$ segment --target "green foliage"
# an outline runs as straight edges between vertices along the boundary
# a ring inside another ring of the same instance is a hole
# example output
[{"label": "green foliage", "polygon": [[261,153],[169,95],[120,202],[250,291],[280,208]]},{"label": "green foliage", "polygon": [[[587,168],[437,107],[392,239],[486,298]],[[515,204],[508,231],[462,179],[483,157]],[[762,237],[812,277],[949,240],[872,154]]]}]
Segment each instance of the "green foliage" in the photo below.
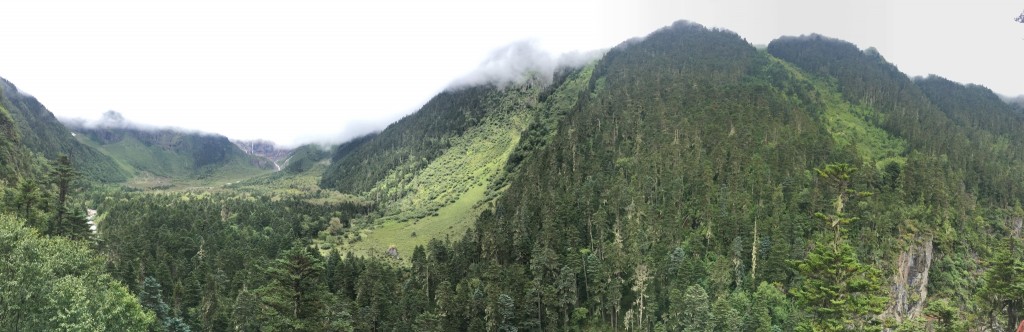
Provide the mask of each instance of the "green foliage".
[{"label": "green foliage", "polygon": [[859,330],[873,330],[880,329],[879,322],[874,319],[881,312],[887,299],[881,295],[881,272],[872,266],[860,263],[854,250],[843,235],[845,226],[857,219],[846,216],[844,209],[852,195],[866,195],[850,189],[852,177],[856,169],[845,163],[829,164],[814,171],[835,190],[834,214],[816,214],[829,223],[836,234],[829,244],[818,242],[804,260],[796,263],[796,269],[804,279],[798,288],[793,290],[794,298],[811,313],[812,318],[808,325],[812,331],[843,331],[853,328]]},{"label": "green foliage", "polygon": [[13,193],[7,194],[11,199],[11,209],[18,218],[25,221],[26,225],[45,232],[49,229],[45,214],[50,205],[48,193],[44,192],[42,188],[33,179],[26,179],[19,182]]},{"label": "green foliage", "polygon": [[106,153],[137,177],[131,183],[140,186],[144,184],[141,180],[152,177],[176,180],[194,179],[199,180],[214,180],[225,177],[250,177],[264,173],[273,168],[271,162],[248,155],[223,136],[184,132],[168,129],[157,129],[149,130],[129,128],[109,127],[88,128],[72,126],[72,130],[79,134],[79,140],[90,146]]},{"label": "green foliage", "polygon": [[301,173],[313,168],[315,164],[328,157],[328,152],[316,145],[306,144],[294,150],[286,161],[286,164],[283,170],[291,173]]},{"label": "green foliage", "polygon": [[673,310],[678,312],[679,321],[669,326],[675,328],[680,328],[684,331],[714,331],[713,318],[710,302],[708,295],[700,285],[694,285],[687,288],[680,302],[675,302],[680,304],[679,308]]},{"label": "green foliage", "polygon": [[[328,165],[314,153],[296,155],[297,172],[276,172],[211,190],[146,193],[99,187],[75,202],[100,209],[98,246],[112,276],[138,289],[149,275],[161,281],[166,310],[155,310],[160,323],[173,316],[196,330],[514,331],[604,330],[711,331],[876,330],[885,327],[900,330],[962,330],[969,325],[1001,330],[1020,316],[1022,257],[1016,245],[993,245],[1019,236],[1024,223],[1021,120],[1019,111],[1005,106],[987,89],[930,78],[912,81],[872,50],[821,37],[783,38],[759,51],[731,32],[679,22],[644,38],[621,44],[587,67],[559,72],[551,86],[476,87],[442,93],[421,110],[381,132],[340,145]],[[45,181],[27,158],[28,170],[5,188],[5,208],[27,219],[48,220],[56,187]],[[928,294],[906,291],[911,284],[924,286]],[[896,301],[886,307],[885,289]],[[901,256],[913,255],[909,268]],[[383,254],[391,246],[398,255]]]},{"label": "green foliage", "polygon": [[267,330],[321,330],[327,327],[321,325],[327,313],[327,289],[320,278],[324,269],[322,258],[319,253],[300,243],[296,243],[284,252],[268,266],[265,272],[270,281],[254,292],[262,304],[261,318],[266,322],[263,328]]},{"label": "green foliage", "polygon": [[1003,329],[1013,329],[1024,315],[1024,266],[1024,262],[1021,258],[1021,253],[1015,247],[1019,245],[1016,239],[1010,239],[1007,246],[997,247],[995,254],[989,262],[989,268],[983,276],[984,284],[979,294],[986,303],[989,309],[1001,316],[1005,311],[1005,325],[1001,325]]},{"label": "green foliage", "polygon": [[0,181],[16,182],[20,174],[26,171],[23,163],[26,159],[26,152],[20,144],[16,126],[9,112],[0,102]]},{"label": "green foliage", "polygon": [[793,297],[813,316],[808,325],[812,331],[837,331],[875,329],[880,329],[879,323],[873,318],[882,311],[886,298],[879,295],[881,286],[880,271],[868,265],[860,263],[850,245],[842,241],[835,251],[831,245],[819,242],[803,262],[796,264],[797,271],[805,278],[799,288],[793,291]]},{"label": "green foliage", "polygon": [[53,220],[47,229],[50,234],[65,236],[74,239],[80,239],[86,237],[89,233],[84,213],[81,209],[70,211],[68,205],[70,191],[73,189],[73,184],[81,175],[72,165],[70,158],[65,155],[60,155],[53,164],[53,169],[50,174],[50,180],[57,189],[56,201],[55,208],[56,212]]},{"label": "green foliage", "polygon": [[941,332],[948,332],[964,330],[965,329],[963,323],[959,318],[959,309],[947,299],[930,300],[925,310],[925,314],[930,317],[933,317],[936,321],[937,326],[934,330]]},{"label": "green foliage", "polygon": [[344,192],[361,193],[368,191],[395,170],[410,172],[417,171],[439,156],[451,146],[451,139],[461,136],[465,131],[479,123],[490,110],[498,106],[500,95],[499,90],[493,87],[473,87],[462,90],[443,92],[424,105],[421,110],[394,123],[378,135],[369,137],[359,142],[358,146],[342,145],[337,150],[331,167],[325,175],[321,185],[330,188],[334,188]]},{"label": "green foliage", "polygon": [[180,318],[173,315],[170,308],[163,299],[162,290],[160,284],[153,277],[146,277],[141,288],[138,295],[141,305],[146,309],[153,312],[156,317],[156,323],[149,328],[153,331],[163,331],[186,332],[191,330]]},{"label": "green foliage", "polygon": [[0,329],[12,331],[39,331],[62,330],[91,331],[143,331],[153,322],[153,315],[143,310],[138,301],[122,284],[114,280],[105,272],[103,258],[82,244],[61,238],[43,237],[11,216],[4,214],[0,216],[0,256],[5,257],[0,263],[0,310]]},{"label": "green foliage", "polygon": [[[454,135],[448,139],[448,146],[434,159],[411,168],[403,166],[393,170],[364,195],[379,203],[382,216],[358,223],[347,243],[336,243],[344,249],[367,257],[380,255],[386,247],[393,245],[402,253],[407,253],[417,245],[424,245],[431,239],[461,236],[483,210],[489,208],[489,203],[503,192],[509,179],[518,172],[518,164],[553,138],[554,128],[562,117],[569,112],[589,80],[592,66],[579,70],[567,70],[560,73],[556,84],[542,90],[534,86],[515,86],[503,88],[471,89],[457,93],[464,100],[476,98],[486,100],[484,112],[459,135]],[[339,148],[335,156],[348,156],[355,151],[363,151],[349,145],[363,143],[354,141]],[[407,127],[423,125],[412,120],[425,121],[431,118],[414,117],[394,125]],[[389,129],[370,140],[390,140],[389,137],[403,133]],[[332,175],[327,172],[325,180]]]},{"label": "green foliage", "polygon": [[[286,308],[285,298],[297,288],[279,288],[293,284],[281,281],[294,273],[310,278],[302,286],[327,289],[320,277],[310,277],[310,273],[323,274],[323,263],[316,263],[317,253],[306,252],[306,246],[292,245],[298,239],[308,239],[326,227],[331,219],[365,213],[366,206],[356,203],[314,204],[295,196],[282,199],[238,193],[186,193],[152,194],[117,192],[104,192],[96,199],[100,204],[99,230],[102,253],[108,257],[108,269],[118,279],[129,285],[142,285],[144,276],[151,276],[162,283],[166,301],[178,317],[195,330],[226,330],[238,325],[260,324],[280,329],[298,326],[313,326],[318,329],[325,324],[342,323],[344,307],[335,306],[333,301],[322,299],[313,304],[302,301],[301,308],[319,308],[297,314]],[[259,320],[277,312],[274,321]],[[274,301],[274,306],[264,305],[264,301]]]},{"label": "green foliage", "polygon": [[795,320],[794,313],[794,309],[791,302],[781,290],[776,285],[770,285],[766,282],[761,282],[753,296],[751,310],[749,314],[754,321],[754,326],[753,330],[759,332],[784,331],[793,330],[794,326],[792,325]]}]

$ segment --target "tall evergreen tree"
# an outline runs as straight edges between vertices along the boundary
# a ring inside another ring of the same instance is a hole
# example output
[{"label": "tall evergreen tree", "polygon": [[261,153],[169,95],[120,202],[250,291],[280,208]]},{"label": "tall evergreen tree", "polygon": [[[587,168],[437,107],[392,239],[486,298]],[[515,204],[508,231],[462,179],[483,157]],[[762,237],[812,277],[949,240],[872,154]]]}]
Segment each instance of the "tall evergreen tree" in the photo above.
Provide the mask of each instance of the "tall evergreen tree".
[{"label": "tall evergreen tree", "polygon": [[326,304],[325,300],[328,292],[321,278],[324,268],[321,255],[301,242],[297,242],[288,249],[280,254],[265,271],[269,278],[269,283],[257,291],[264,306],[263,314],[272,322],[276,324],[275,329],[293,330],[313,330],[320,329],[325,314]]},{"label": "tall evergreen tree", "polygon": [[142,288],[138,295],[139,300],[143,307],[155,313],[157,322],[150,327],[150,331],[157,332],[186,332],[191,331],[190,327],[179,317],[174,315],[169,305],[164,301],[160,284],[156,279],[151,276],[147,276],[143,282]]},{"label": "tall evergreen tree", "polygon": [[56,187],[57,191],[55,213],[52,223],[49,228],[51,234],[75,237],[83,234],[75,234],[82,228],[77,225],[71,225],[77,222],[86,222],[77,218],[68,218],[68,208],[67,203],[69,194],[73,183],[80,175],[74,168],[68,155],[61,155],[53,162],[53,169],[49,174],[50,180]]},{"label": "tall evergreen tree", "polygon": [[842,226],[857,219],[845,215],[844,208],[851,195],[858,193],[849,188],[851,175],[856,169],[846,164],[830,164],[815,171],[833,186],[837,193],[837,197],[833,204],[835,208],[834,214],[817,213],[819,217],[829,223],[834,231],[834,238],[829,242],[818,241],[805,259],[796,264],[796,269],[804,279],[799,288],[793,290],[794,298],[808,310],[812,317],[808,325],[813,331],[834,331],[880,329],[879,323],[874,317],[882,311],[886,298],[880,295],[881,282],[879,269],[860,263],[855,252],[843,235],[844,231]]},{"label": "tall evergreen tree", "polygon": [[996,252],[989,261],[989,268],[983,275],[984,285],[980,292],[981,297],[986,300],[992,322],[998,325],[998,319],[994,318],[1005,314],[1005,329],[1013,329],[1024,317],[1024,264],[1017,249],[1019,245],[1015,239],[1008,239],[1008,245],[1001,248],[997,248]]},{"label": "tall evergreen tree", "polygon": [[34,180],[26,179],[18,183],[16,188],[13,202],[16,215],[26,221],[28,225],[46,232],[45,223],[43,219],[43,211],[41,207],[45,206],[45,199],[38,184]]}]

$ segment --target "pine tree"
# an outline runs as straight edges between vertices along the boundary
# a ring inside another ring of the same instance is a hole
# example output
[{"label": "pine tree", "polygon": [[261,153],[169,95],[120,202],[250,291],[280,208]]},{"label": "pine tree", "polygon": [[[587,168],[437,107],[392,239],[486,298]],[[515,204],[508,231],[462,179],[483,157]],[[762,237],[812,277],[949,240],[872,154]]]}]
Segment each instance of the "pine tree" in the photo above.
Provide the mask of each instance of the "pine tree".
[{"label": "pine tree", "polygon": [[264,315],[275,318],[270,321],[278,328],[299,330],[310,329],[317,329],[324,314],[325,304],[324,300],[327,290],[321,279],[321,275],[324,269],[322,259],[319,254],[311,251],[315,250],[301,243],[297,242],[271,263],[266,272],[270,279],[269,283],[260,288],[257,292],[264,306]]},{"label": "pine tree", "polygon": [[53,169],[50,173],[50,180],[57,186],[56,209],[54,219],[49,229],[51,234],[75,237],[74,232],[80,228],[69,224],[80,220],[69,220],[72,218],[67,218],[68,211],[67,202],[73,181],[79,177],[80,173],[75,170],[68,155],[61,155],[53,162]]},{"label": "pine tree", "polygon": [[233,328],[236,331],[260,331],[259,317],[260,311],[258,300],[248,288],[244,285],[236,297],[231,313]]},{"label": "pine tree", "polygon": [[27,224],[38,229],[45,231],[41,215],[42,213],[39,208],[43,201],[42,194],[37,183],[31,179],[22,180],[17,186],[14,197],[15,212],[17,216],[25,220]]},{"label": "pine tree", "polygon": [[677,324],[684,327],[683,331],[694,332],[712,331],[714,328],[712,313],[708,295],[702,286],[698,285],[693,285],[688,287],[683,295],[681,306],[672,311],[681,312],[681,324]]},{"label": "pine tree", "polygon": [[515,313],[515,307],[513,298],[506,294],[500,294],[497,299],[498,303],[498,313],[500,317],[500,324],[498,327],[498,331],[503,332],[517,332],[518,330],[514,323]]},{"label": "pine tree", "polygon": [[829,245],[819,242],[814,250],[810,252],[805,260],[797,264],[797,270],[805,279],[799,288],[794,290],[793,294],[797,301],[806,308],[813,317],[810,323],[815,330],[826,331],[843,331],[853,327],[865,328],[878,323],[872,317],[882,311],[886,298],[880,295],[880,271],[872,267],[859,262],[852,247],[844,241],[838,245],[838,250],[833,250]]},{"label": "pine tree", "polygon": [[162,296],[162,291],[160,283],[154,277],[148,276],[144,279],[141,292],[138,294],[139,300],[143,307],[154,312],[156,316],[157,322],[151,326],[151,331],[184,332],[191,331],[190,327],[179,317],[175,316],[171,310],[170,306],[165,303]]},{"label": "pine tree", "polygon": [[797,301],[807,309],[813,318],[808,323],[813,331],[843,331],[849,329],[878,329],[878,323],[873,317],[883,310],[886,298],[880,295],[880,271],[873,267],[860,263],[853,248],[844,237],[842,226],[857,219],[844,215],[844,207],[851,195],[866,196],[849,188],[851,175],[856,169],[846,164],[830,164],[822,169],[816,169],[819,175],[834,186],[837,191],[837,197],[834,203],[835,214],[818,213],[817,216],[829,223],[835,234],[830,242],[819,241],[803,261],[797,262],[796,269],[804,279],[799,288],[793,290],[793,294]]},{"label": "pine tree", "polygon": [[984,285],[980,292],[981,297],[986,300],[988,305],[994,313],[1005,313],[1006,323],[1005,329],[1011,329],[1019,323],[1024,315],[1024,263],[1015,249],[1019,246],[1016,239],[1009,239],[1009,246],[998,248],[994,256],[989,262],[989,268],[983,275]]}]

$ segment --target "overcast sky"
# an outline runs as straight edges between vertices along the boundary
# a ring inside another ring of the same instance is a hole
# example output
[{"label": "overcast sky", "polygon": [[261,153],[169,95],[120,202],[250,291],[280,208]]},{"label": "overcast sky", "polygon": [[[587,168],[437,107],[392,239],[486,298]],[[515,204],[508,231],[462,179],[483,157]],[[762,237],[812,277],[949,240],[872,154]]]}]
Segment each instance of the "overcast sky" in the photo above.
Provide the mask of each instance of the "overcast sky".
[{"label": "overcast sky", "polygon": [[0,75],[36,97],[59,117],[97,119],[104,111],[115,110],[136,123],[194,129],[241,139],[263,138],[287,145],[317,140],[339,140],[377,129],[415,110],[445,87],[472,72],[502,47],[526,41],[551,54],[609,48],[631,37],[642,36],[680,19],[735,31],[753,44],[765,44],[779,36],[817,33],[850,41],[863,48],[873,47],[910,76],[936,74],[960,82],[981,84],[1005,95],[1024,95],[1024,25],[1013,21],[1024,9],[1024,1],[726,1],[716,0],[680,1],[563,1],[411,0],[407,1],[279,0],[218,1],[214,0],[95,0],[5,0],[0,7]]}]

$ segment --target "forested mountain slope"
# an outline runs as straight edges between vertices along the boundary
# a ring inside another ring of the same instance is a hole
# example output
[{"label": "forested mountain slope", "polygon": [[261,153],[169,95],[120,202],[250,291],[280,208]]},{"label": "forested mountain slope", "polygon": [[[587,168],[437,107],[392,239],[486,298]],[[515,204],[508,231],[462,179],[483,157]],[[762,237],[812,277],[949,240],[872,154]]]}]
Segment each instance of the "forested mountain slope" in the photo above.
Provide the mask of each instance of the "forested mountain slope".
[{"label": "forested mountain slope", "polygon": [[3,105],[0,105],[0,180],[12,182],[22,173],[26,170],[27,166],[25,164],[28,160],[25,149],[20,143],[16,126],[10,114]]},{"label": "forested mountain slope", "polygon": [[429,102],[419,111],[393,124],[380,133],[341,145],[335,151],[331,166],[324,175],[321,185],[367,198],[378,204],[378,214],[359,223],[362,227],[343,238],[330,240],[362,255],[382,254],[380,247],[397,246],[399,251],[407,254],[417,245],[426,244],[430,239],[460,236],[485,207],[503,191],[510,176],[516,172],[521,162],[551,139],[552,129],[560,118],[570,111],[589,80],[592,66],[580,68],[562,68],[547,86],[532,73],[522,73],[527,79],[522,83],[500,88],[498,82],[482,86],[455,88],[440,94]]},{"label": "forested mountain slope", "polygon": [[[807,71],[835,80],[839,89],[850,103],[865,105],[874,109],[877,115],[871,120],[887,131],[906,140],[914,150],[937,157],[945,154],[952,169],[971,172],[963,172],[968,189],[979,198],[1001,205],[1012,205],[1021,198],[1024,173],[1009,171],[1004,173],[976,172],[998,154],[1003,160],[1002,167],[1020,168],[1018,151],[996,152],[991,142],[983,142],[982,131],[1006,139],[1019,135],[1020,117],[1009,111],[1009,107],[986,89],[979,87],[963,87],[943,79],[931,78],[919,80],[917,85],[872,49],[862,52],[849,43],[819,36],[798,38],[780,38],[767,46],[770,53]],[[984,189],[992,186],[1001,187],[997,190]],[[957,100],[957,98],[975,98],[975,100]],[[974,192],[980,188],[984,192]]]},{"label": "forested mountain slope", "polygon": [[[444,313],[446,328],[471,330],[513,322],[516,326],[539,329],[608,326],[679,329],[699,322],[685,315],[702,295],[715,304],[707,309],[715,330],[753,330],[757,328],[911,326],[925,324],[925,312],[958,303],[954,317],[992,325],[986,313],[1003,311],[1007,305],[994,289],[982,289],[983,267],[1019,228],[1020,179],[1017,138],[1020,120],[984,88],[932,84],[935,78],[913,81],[871,49],[863,51],[848,43],[817,36],[780,39],[760,52],[731,32],[681,23],[612,49],[595,65],[586,90],[557,124],[551,143],[531,151],[492,210],[484,210],[473,229],[447,252],[442,244],[431,244],[421,266],[414,262],[412,279],[430,274],[427,294],[480,294],[478,305],[446,307],[433,295],[425,309]],[[813,291],[816,282],[843,287],[853,281],[875,287],[833,290],[852,299],[849,306],[829,309]],[[818,274],[832,258],[849,263],[853,275]],[[497,311],[510,298],[519,309],[509,316],[488,315],[489,304]],[[749,300],[775,293],[791,294],[769,302]],[[348,164],[368,162],[350,153]],[[762,316],[740,317],[754,309]],[[951,319],[927,324],[953,324]],[[436,274],[432,269],[460,272]]]},{"label": "forested mountain slope", "polygon": [[35,98],[21,92],[12,84],[0,77],[0,104],[7,112],[15,126],[20,144],[29,150],[52,160],[63,154],[69,156],[75,166],[89,178],[102,182],[120,182],[127,179],[127,174],[109,157],[77,141],[67,129]]},{"label": "forested mountain slope", "polygon": [[[418,111],[378,133],[336,147],[328,167],[325,154],[310,147],[297,149],[286,171],[210,191],[155,193],[99,187],[78,199],[99,209],[98,251],[106,258],[107,273],[134,292],[155,318],[154,329],[230,330],[487,331],[629,330],[634,331],[916,331],[1009,330],[1024,318],[1024,245],[1020,240],[1024,221],[1023,122],[1019,110],[983,87],[956,83],[937,77],[910,79],[875,51],[821,36],[783,37],[759,51],[733,32],[682,22],[621,44],[586,66],[561,71],[552,82],[466,87],[441,93]],[[4,211],[19,212],[26,195],[5,187]],[[87,137],[98,143],[121,136],[111,133]],[[323,170],[318,189],[313,178]]]}]

